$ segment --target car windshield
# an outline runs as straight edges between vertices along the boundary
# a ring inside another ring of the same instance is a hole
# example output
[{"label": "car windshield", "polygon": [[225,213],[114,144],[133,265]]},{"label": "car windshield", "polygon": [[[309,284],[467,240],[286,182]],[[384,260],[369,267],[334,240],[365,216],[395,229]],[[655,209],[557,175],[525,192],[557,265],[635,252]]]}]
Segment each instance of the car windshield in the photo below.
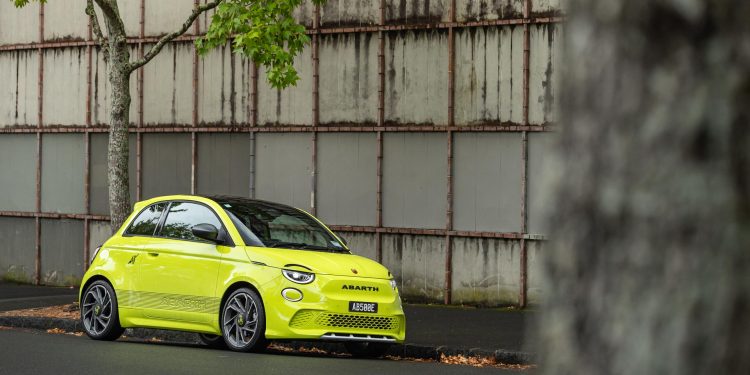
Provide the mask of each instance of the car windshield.
[{"label": "car windshield", "polygon": [[349,252],[330,232],[314,219],[300,210],[284,205],[268,202],[245,199],[220,199],[214,198],[225,210],[243,235],[246,243],[270,247],[299,249],[336,252]]}]

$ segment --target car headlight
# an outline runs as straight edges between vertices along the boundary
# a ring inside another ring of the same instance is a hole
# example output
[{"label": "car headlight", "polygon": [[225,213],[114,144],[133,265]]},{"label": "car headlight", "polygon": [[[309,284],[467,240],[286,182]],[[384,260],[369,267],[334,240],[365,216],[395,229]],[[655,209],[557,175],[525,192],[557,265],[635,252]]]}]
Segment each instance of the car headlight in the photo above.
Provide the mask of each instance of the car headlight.
[{"label": "car headlight", "polygon": [[391,279],[390,282],[390,284],[393,290],[396,290],[397,288],[397,281],[396,283],[395,279]]},{"label": "car headlight", "polygon": [[300,271],[283,269],[282,272],[285,278],[295,283],[302,284],[306,284],[311,283],[315,279],[315,275],[313,273],[309,273]]}]

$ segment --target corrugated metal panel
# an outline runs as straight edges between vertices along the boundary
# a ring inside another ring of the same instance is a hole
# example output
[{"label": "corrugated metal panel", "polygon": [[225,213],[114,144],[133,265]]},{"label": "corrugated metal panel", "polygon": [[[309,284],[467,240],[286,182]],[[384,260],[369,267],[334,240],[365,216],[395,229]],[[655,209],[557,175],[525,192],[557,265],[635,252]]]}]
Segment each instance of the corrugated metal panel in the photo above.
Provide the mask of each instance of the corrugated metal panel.
[{"label": "corrugated metal panel", "polygon": [[283,203],[305,210],[311,210],[311,135],[307,133],[261,133],[257,135],[256,166],[256,198]]},{"label": "corrugated metal panel", "polygon": [[421,23],[448,22],[450,17],[450,0],[394,0],[392,1],[386,1],[386,22],[399,24],[404,23]]},{"label": "corrugated metal panel", "polygon": [[534,25],[530,27],[530,49],[529,94],[529,121],[533,124],[539,124],[549,122],[557,121],[557,100],[559,96],[559,75],[558,71],[559,47],[561,40],[560,29],[559,25]]},{"label": "corrugated metal panel", "polygon": [[42,155],[41,208],[43,212],[76,213],[85,213],[84,190],[84,165],[85,159],[83,134],[43,134],[42,139]]},{"label": "corrugated metal panel", "polygon": [[235,55],[234,83],[235,97],[235,123],[247,125],[251,122],[251,115],[252,105],[251,101],[252,89],[252,64],[250,60],[241,57],[241,55]]},{"label": "corrugated metal panel", "polygon": [[44,51],[44,77],[43,94],[44,102],[43,111],[44,125],[78,125],[85,124],[86,112],[87,78],[87,56],[85,48],[66,48],[62,49],[48,49]]},{"label": "corrugated metal panel", "polygon": [[177,194],[190,194],[191,188],[191,134],[143,134],[142,147],[143,156],[142,167],[142,198],[146,199],[158,196]]},{"label": "corrugated metal panel", "polygon": [[198,106],[199,122],[202,124],[230,124],[233,116],[232,112],[235,108],[232,95],[233,84],[238,84],[242,83],[238,81],[233,82],[232,59],[231,47],[222,47],[212,51],[205,56],[199,59],[198,73],[199,77],[198,96]]},{"label": "corrugated metal panel", "polygon": [[460,22],[503,19],[514,18],[519,18],[523,16],[524,0],[456,0],[456,20]]},{"label": "corrugated metal panel", "polygon": [[265,68],[259,66],[258,91],[258,124],[312,125],[312,55],[309,46],[298,55],[294,64],[300,78],[296,85],[282,90],[273,89],[268,82]]},{"label": "corrugated metal panel", "polygon": [[[144,124],[149,125],[176,124],[192,124],[193,96],[193,73],[192,62],[194,45],[190,42],[166,45],[160,53],[144,67]],[[148,50],[151,46],[145,46],[144,50]],[[135,82],[135,74],[130,80]],[[130,92],[135,93],[135,89]]]},{"label": "corrugated metal panel", "polygon": [[[0,100],[0,128],[15,125],[25,125],[36,126],[38,122],[38,103],[39,61],[37,51],[0,52],[0,94],[4,100]],[[4,7],[6,2],[0,2]],[[4,17],[0,11],[0,18]],[[4,22],[0,19],[0,25]]]},{"label": "corrugated metal panel", "polygon": [[[95,49],[94,57],[92,60],[92,93],[91,104],[92,124],[97,125],[108,125],[111,107],[110,86],[107,71],[107,65],[104,60],[104,56],[99,49]],[[129,114],[129,124],[136,124],[138,120],[137,89],[137,74],[135,73],[130,76],[130,84],[131,104]],[[131,57],[137,56],[137,49],[133,46],[130,50]],[[82,99],[85,105],[85,95]],[[50,114],[53,116],[50,120],[54,119],[54,114]],[[169,48],[165,46],[165,50]]]},{"label": "corrugated metal panel", "polygon": [[198,134],[197,144],[198,156],[196,171],[197,177],[197,192],[201,194],[232,195],[248,197],[250,189],[250,137],[246,134]]},{"label": "corrugated metal panel", "polygon": [[[88,17],[85,12],[86,4],[86,0],[67,0],[65,1],[48,1],[45,5],[44,31],[45,40],[85,40],[88,36]],[[121,12],[126,18],[129,14]],[[103,29],[105,20],[101,19]]]},{"label": "corrugated metal panel", "polygon": [[310,0],[303,0],[300,5],[293,12],[293,16],[297,22],[303,25],[307,28],[312,28],[313,24],[314,12],[314,3]]},{"label": "corrugated metal panel", "polygon": [[97,247],[102,245],[112,235],[110,223],[102,221],[89,221],[89,240],[88,247],[90,256],[94,256],[94,252]]},{"label": "corrugated metal panel", "polygon": [[531,10],[533,15],[540,15],[559,14],[564,7],[565,2],[560,0],[533,0]]},{"label": "corrugated metal panel", "polygon": [[326,68],[320,69],[320,120],[321,124],[330,123],[356,123],[360,125],[368,123],[377,123],[378,117],[378,42],[377,35],[370,33],[351,33],[349,34],[336,34],[329,36],[323,36],[320,48],[320,65]]},{"label": "corrugated metal panel", "polygon": [[385,226],[398,227],[433,228],[445,228],[445,221],[447,187],[446,183],[447,153],[447,140],[445,134],[419,133],[385,133],[383,141],[383,221]]},{"label": "corrugated metal panel", "polygon": [[492,133],[488,134],[476,133],[454,133],[454,228],[458,230],[512,232],[522,231],[520,213],[521,191],[521,136],[517,133]]},{"label": "corrugated metal panel", "polygon": [[34,2],[21,9],[15,8],[12,1],[0,1],[0,44],[10,44],[35,42],[39,40],[39,6],[38,2]]},{"label": "corrugated metal panel", "polygon": [[518,304],[518,300],[520,284],[520,241],[512,240],[481,238],[467,238],[453,237],[452,241],[453,261],[452,286],[452,298],[454,303],[469,304],[502,305]]},{"label": "corrugated metal panel", "polygon": [[365,0],[329,0],[321,7],[321,27],[367,26],[379,23],[380,13],[379,1]]},{"label": "corrugated metal panel", "polygon": [[445,240],[440,237],[425,236],[395,235],[384,234],[382,238],[383,263],[398,280],[400,293],[409,301],[418,302],[442,302],[444,293],[445,273],[444,261],[445,257]]},{"label": "corrugated metal panel", "polygon": [[509,26],[498,28],[483,28],[461,29],[456,32],[455,123],[460,126],[486,122],[509,122],[522,123],[523,116],[523,27]]},{"label": "corrugated metal panel", "polygon": [[34,239],[35,235],[35,219],[23,218],[0,217],[0,258],[0,280],[29,283],[33,282],[35,273],[35,260],[36,256]]},{"label": "corrugated metal panel", "polygon": [[527,294],[527,301],[531,304],[539,304],[542,302],[543,292],[542,273],[543,271],[541,262],[543,261],[544,253],[543,253],[545,242],[541,241],[527,241],[527,263],[528,267]]},{"label": "corrugated metal panel", "polygon": [[366,257],[370,259],[376,260],[376,243],[375,245],[376,238],[375,234],[370,233],[342,232],[336,233],[345,240],[349,248],[354,254]]},{"label": "corrugated metal panel", "polygon": [[545,176],[554,175],[552,162],[555,160],[550,159],[554,145],[557,136],[553,133],[547,134],[540,134],[532,133],[528,135],[528,166],[527,179],[528,193],[527,216],[528,232],[535,234],[548,234],[549,226],[546,219],[546,214],[551,203]]},{"label": "corrugated metal panel", "polygon": [[72,286],[79,285],[83,272],[83,221],[62,219],[41,219],[41,283],[48,285],[57,285]]},{"label": "corrugated metal panel", "polygon": [[36,135],[1,134],[0,139],[0,184],[0,210],[17,211],[35,211],[36,207],[35,193],[36,175]]},{"label": "corrugated metal panel", "polygon": [[[147,36],[162,35],[178,30],[182,25],[191,13],[194,6],[194,0],[145,0],[145,31]],[[193,28],[188,30],[187,34],[193,34]]]},{"label": "corrugated metal panel", "polygon": [[375,226],[376,222],[376,135],[372,133],[320,133],[318,137],[318,165],[317,190],[318,214],[325,222],[330,224]]},{"label": "corrugated metal panel", "polygon": [[385,55],[385,118],[387,122],[406,124],[447,124],[448,90],[448,53],[447,32],[433,30],[416,33],[412,31],[387,33]]},{"label": "corrugated metal panel", "polygon": [[[92,214],[101,215],[109,215],[108,191],[108,134],[91,134],[90,145],[90,209]],[[136,196],[136,136],[132,133],[129,137],[129,189],[131,205],[135,202]]]}]

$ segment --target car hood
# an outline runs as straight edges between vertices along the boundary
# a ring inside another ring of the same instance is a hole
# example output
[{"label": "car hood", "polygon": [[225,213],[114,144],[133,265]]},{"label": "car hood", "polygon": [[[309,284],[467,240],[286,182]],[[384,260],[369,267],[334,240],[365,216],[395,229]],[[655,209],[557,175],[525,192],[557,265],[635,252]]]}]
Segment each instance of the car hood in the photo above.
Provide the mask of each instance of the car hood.
[{"label": "car hood", "polygon": [[278,268],[298,269],[303,271],[307,268],[318,274],[322,274],[342,276],[388,279],[392,277],[389,271],[383,266],[377,262],[367,258],[352,254],[344,253],[334,253],[306,250],[275,248],[253,247],[246,247],[246,253],[250,261]]}]

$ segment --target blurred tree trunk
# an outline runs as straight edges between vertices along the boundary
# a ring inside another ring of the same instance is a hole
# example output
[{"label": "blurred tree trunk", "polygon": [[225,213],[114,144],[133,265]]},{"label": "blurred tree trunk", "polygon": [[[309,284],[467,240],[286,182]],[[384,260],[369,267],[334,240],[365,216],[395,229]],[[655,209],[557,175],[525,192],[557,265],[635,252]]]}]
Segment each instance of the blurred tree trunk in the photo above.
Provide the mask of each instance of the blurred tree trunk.
[{"label": "blurred tree trunk", "polygon": [[544,266],[547,296],[541,326],[542,358],[546,374],[750,374],[750,20],[750,2],[722,0],[571,0],[565,30],[565,62],[559,152],[555,167],[551,244]]}]

